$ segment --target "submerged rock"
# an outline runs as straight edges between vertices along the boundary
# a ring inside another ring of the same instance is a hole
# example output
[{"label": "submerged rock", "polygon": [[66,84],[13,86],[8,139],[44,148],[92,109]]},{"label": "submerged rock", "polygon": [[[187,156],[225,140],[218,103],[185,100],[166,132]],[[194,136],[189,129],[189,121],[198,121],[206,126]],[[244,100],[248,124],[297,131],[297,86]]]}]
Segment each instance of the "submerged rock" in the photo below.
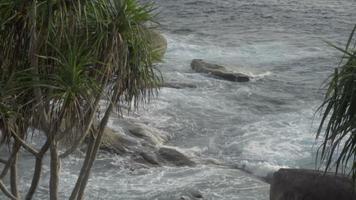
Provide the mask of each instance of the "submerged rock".
[{"label": "submerged rock", "polygon": [[161,84],[161,87],[165,87],[177,89],[192,88],[197,88],[197,86],[193,84],[186,83],[172,82],[165,82]]},{"label": "submerged rock", "polygon": [[201,192],[197,190],[191,190],[190,193],[194,198],[201,199],[203,198],[203,196]]},{"label": "submerged rock", "polygon": [[203,198],[203,196],[201,192],[197,190],[191,189],[190,190],[183,192],[187,194],[182,195],[179,200],[202,200]]},{"label": "submerged rock", "polygon": [[199,73],[203,73],[210,74],[216,77],[221,78],[225,80],[236,82],[248,82],[251,78],[246,74],[229,71],[223,66],[218,65],[214,64],[208,63],[200,59],[193,59],[191,63],[191,68],[197,72]]},{"label": "submerged rock", "polygon": [[342,176],[335,176],[334,173],[328,173],[324,175],[324,173],[320,171],[309,170],[299,169],[280,169],[279,171],[274,173],[272,180],[270,192],[270,200],[338,200],[356,200],[356,194],[354,191],[352,181],[348,177]]},{"label": "submerged rock", "polygon": [[161,147],[158,151],[158,156],[163,160],[167,162],[176,166],[195,166],[196,164],[187,156],[181,152],[174,148],[166,147]]},{"label": "submerged rock", "polygon": [[157,156],[155,153],[151,152],[141,152],[140,155],[143,159],[145,161],[149,163],[150,164],[159,166],[162,164],[158,161]]}]

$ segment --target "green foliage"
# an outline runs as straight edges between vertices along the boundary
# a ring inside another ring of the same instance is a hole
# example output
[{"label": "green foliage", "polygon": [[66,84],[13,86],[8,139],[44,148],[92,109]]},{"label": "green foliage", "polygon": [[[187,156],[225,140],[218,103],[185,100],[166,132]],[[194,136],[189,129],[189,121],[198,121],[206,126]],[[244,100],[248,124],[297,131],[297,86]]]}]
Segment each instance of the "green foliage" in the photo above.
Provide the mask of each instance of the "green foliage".
[{"label": "green foliage", "polygon": [[[76,119],[81,119],[94,102],[94,97],[115,84],[119,84],[121,89],[122,101],[127,102],[136,101],[134,105],[154,93],[153,89],[161,79],[156,74],[152,64],[153,55],[143,31],[147,22],[152,20],[151,12],[153,8],[152,4],[140,5],[134,0],[122,0],[110,1],[106,0],[88,1],[66,1],[44,0],[40,1],[2,0],[0,6],[0,25],[1,29],[0,36],[0,61],[2,76],[11,76],[15,73],[25,70],[31,70],[31,74],[27,74],[27,87],[33,87],[27,90],[27,97],[32,98],[36,95],[35,90],[41,94],[41,103],[38,98],[32,107],[35,113],[40,105],[47,105],[45,112],[51,114],[55,111],[53,118],[58,118],[57,114],[60,104],[67,106],[69,113],[77,112]],[[55,109],[49,105],[56,105],[52,102],[57,102]],[[32,120],[37,122],[41,120]]]},{"label": "green foliage", "polygon": [[320,151],[320,159],[326,163],[326,170],[335,167],[336,169],[336,173],[340,171],[346,172],[351,162],[352,166],[351,173],[355,181],[356,175],[356,51],[355,47],[356,43],[354,39],[356,27],[355,26],[350,36],[344,49],[332,45],[344,54],[340,65],[332,76],[328,84],[328,89],[323,103],[321,107],[323,112],[323,116],[317,133],[317,137],[324,133],[323,137],[324,139]]},{"label": "green foliage", "polygon": [[[98,116],[102,112],[111,112],[111,106],[100,108],[99,103],[101,99],[105,99],[120,109],[120,104],[124,103],[137,107],[140,102],[144,102],[156,93],[156,89],[161,79],[158,71],[154,69],[153,63],[154,55],[146,35],[147,26],[153,19],[152,12],[154,8],[152,4],[141,5],[135,0],[0,0],[0,137],[0,141],[6,141],[10,145],[10,137],[33,153],[37,160],[48,150],[48,146],[44,146],[41,151],[32,149],[29,145],[24,143],[28,128],[35,128],[40,129],[45,133],[54,156],[58,153],[56,144],[67,139],[73,143],[67,152],[72,152],[88,135],[99,129],[98,124],[93,123],[94,116]],[[36,177],[31,187],[36,188]],[[13,159],[9,159],[7,166],[11,165]],[[106,124],[107,118],[101,124]],[[13,154],[17,154],[16,147]],[[29,196],[34,195],[29,192]]]}]

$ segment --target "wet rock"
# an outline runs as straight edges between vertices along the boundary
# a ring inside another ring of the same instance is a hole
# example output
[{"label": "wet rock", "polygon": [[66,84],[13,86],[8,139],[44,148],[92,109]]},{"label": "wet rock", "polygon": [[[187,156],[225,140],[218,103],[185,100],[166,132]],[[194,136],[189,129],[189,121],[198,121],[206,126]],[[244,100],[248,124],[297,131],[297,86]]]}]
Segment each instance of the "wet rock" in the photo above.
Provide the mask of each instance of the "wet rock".
[{"label": "wet rock", "polygon": [[184,191],[183,193],[185,194],[181,196],[179,200],[203,200],[203,196],[200,191],[192,189],[193,190]]},{"label": "wet rock", "polygon": [[194,166],[197,164],[182,152],[172,147],[162,146],[169,138],[167,133],[161,131],[138,122],[129,120],[118,120],[116,123],[120,128],[116,130],[110,128],[106,128],[104,132],[102,143],[100,148],[108,152],[123,155],[129,155],[134,162],[148,166],[160,166],[164,165],[183,166]]},{"label": "wet rock", "polygon": [[161,87],[165,87],[177,89],[192,88],[197,88],[197,86],[193,84],[186,83],[172,82],[165,82],[161,84]]},{"label": "wet rock", "polygon": [[203,196],[201,192],[197,190],[191,190],[190,193],[193,197],[199,199],[203,199]]},{"label": "wet rock", "polygon": [[193,59],[191,63],[191,68],[194,70],[199,73],[204,73],[209,74],[222,79],[235,82],[248,82],[251,78],[246,74],[229,71],[223,66],[218,65],[214,64],[208,63],[200,59]]},{"label": "wet rock", "polygon": [[157,129],[153,128],[141,123],[125,120],[123,120],[119,122],[119,126],[120,126],[124,129],[125,133],[137,138],[138,138],[154,146],[159,145],[160,145],[166,142],[169,138],[168,134],[165,133]]},{"label": "wet rock", "polygon": [[167,162],[176,166],[194,166],[197,164],[181,152],[176,149],[167,147],[161,147],[158,151],[158,156],[163,160]]},{"label": "wet rock", "polygon": [[154,153],[150,152],[141,152],[140,155],[144,160],[145,161],[150,164],[160,166],[160,164],[158,160],[156,155]]},{"label": "wet rock", "polygon": [[191,198],[187,196],[182,196],[182,198],[181,196],[179,200],[191,200]]},{"label": "wet rock", "polygon": [[108,152],[122,155],[127,154],[136,155],[136,157],[140,157],[142,161],[146,163],[155,165],[158,163],[157,159],[153,156],[156,152],[158,147],[164,143],[168,140],[168,134],[166,133],[151,127],[149,127],[141,123],[136,122],[129,120],[119,120],[118,123],[119,128],[115,130],[111,128],[105,128],[100,148]]},{"label": "wet rock", "polygon": [[126,135],[125,134],[118,131],[114,131],[113,129],[109,128],[105,128],[104,133],[102,138],[102,142],[100,148],[104,150],[106,150],[112,153],[122,154],[128,152],[126,151],[132,147],[139,145],[139,143],[133,138]]},{"label": "wet rock", "polygon": [[356,200],[356,194],[353,189],[352,181],[348,177],[342,176],[336,176],[332,173],[328,173],[324,175],[324,173],[320,171],[309,170],[299,169],[280,169],[278,172],[274,173],[272,180],[270,192],[270,199],[273,200],[334,200]]}]

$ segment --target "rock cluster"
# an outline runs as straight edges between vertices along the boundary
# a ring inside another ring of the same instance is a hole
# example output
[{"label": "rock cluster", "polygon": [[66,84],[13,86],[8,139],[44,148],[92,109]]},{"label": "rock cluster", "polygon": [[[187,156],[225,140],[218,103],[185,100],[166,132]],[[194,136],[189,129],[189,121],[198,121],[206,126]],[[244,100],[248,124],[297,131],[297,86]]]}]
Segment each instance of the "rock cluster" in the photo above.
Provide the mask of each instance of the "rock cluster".
[{"label": "rock cluster", "polygon": [[110,128],[106,128],[104,134],[101,146],[101,149],[113,153],[124,155],[132,155],[136,161],[149,166],[159,166],[163,165],[182,166],[195,166],[195,162],[190,157],[186,155],[180,150],[174,147],[164,146],[164,144],[168,141],[169,137],[167,133],[138,122],[127,120],[122,120],[118,123],[121,128],[120,130],[115,130]]}]

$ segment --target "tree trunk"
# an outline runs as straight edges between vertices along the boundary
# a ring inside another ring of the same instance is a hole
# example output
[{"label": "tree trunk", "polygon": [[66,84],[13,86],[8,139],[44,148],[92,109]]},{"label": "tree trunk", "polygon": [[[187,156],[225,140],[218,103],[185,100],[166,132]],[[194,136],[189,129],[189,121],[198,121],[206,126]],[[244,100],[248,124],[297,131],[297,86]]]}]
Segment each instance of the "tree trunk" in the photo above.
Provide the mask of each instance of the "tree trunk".
[{"label": "tree trunk", "polygon": [[86,157],[83,163],[82,168],[78,177],[77,181],[69,199],[70,200],[74,200],[76,199],[82,183],[86,172],[89,165],[89,159],[87,159],[88,155],[91,155],[93,150],[94,144],[94,138],[90,138],[87,149],[86,156]]},{"label": "tree trunk", "polygon": [[9,156],[8,160],[5,165],[0,175],[0,179],[2,179],[6,176],[8,172],[11,168],[13,164],[13,163],[17,157],[18,152],[20,148],[19,144],[16,141],[13,145],[12,151],[10,157]]},{"label": "tree trunk", "polygon": [[0,190],[8,197],[12,200],[17,200],[17,198],[10,193],[12,192],[9,192],[6,188],[6,187],[0,179]]},{"label": "tree trunk", "polygon": [[25,198],[27,200],[31,200],[37,188],[41,177],[42,167],[43,158],[45,154],[48,150],[50,145],[48,139],[45,144],[42,147],[38,155],[36,155],[36,160],[34,173],[31,184],[30,188]]},{"label": "tree trunk", "polygon": [[112,111],[114,107],[114,103],[116,102],[119,95],[119,89],[120,88],[116,87],[114,89],[114,93],[111,98],[111,100],[109,106],[106,110],[105,114],[100,123],[98,132],[97,133],[96,137],[94,140],[93,144],[88,147],[88,150],[91,150],[86,155],[84,163],[80,172],[80,174],[77,181],[74,189],[70,197],[70,200],[79,200],[83,199],[84,193],[87,183],[88,182],[91,170],[101,143],[102,137],[109,118]]},{"label": "tree trunk", "polygon": [[50,200],[58,200],[58,196],[59,178],[60,162],[58,152],[58,142],[53,140],[50,146],[50,152],[51,156],[50,167],[51,168],[50,173],[50,189],[49,187],[50,195]]},{"label": "tree trunk", "polygon": [[77,140],[74,143],[69,149],[62,154],[61,153],[60,158],[64,158],[71,154],[72,153],[82,144],[85,139],[89,134],[92,128],[92,126],[95,116],[96,113],[99,108],[100,104],[99,104],[101,97],[101,92],[96,98],[94,103],[94,107],[90,113],[88,118],[86,122],[84,123],[86,124],[83,135]]},{"label": "tree trunk", "polygon": [[[16,197],[18,199],[20,199],[20,196],[18,190],[18,184],[17,186],[18,180],[17,165],[18,157],[18,153],[16,153],[16,155],[14,157],[13,163],[12,163],[10,171],[10,179],[11,191],[12,195]],[[18,150],[20,147],[20,145],[16,142],[13,147],[13,151],[18,151]]]}]

